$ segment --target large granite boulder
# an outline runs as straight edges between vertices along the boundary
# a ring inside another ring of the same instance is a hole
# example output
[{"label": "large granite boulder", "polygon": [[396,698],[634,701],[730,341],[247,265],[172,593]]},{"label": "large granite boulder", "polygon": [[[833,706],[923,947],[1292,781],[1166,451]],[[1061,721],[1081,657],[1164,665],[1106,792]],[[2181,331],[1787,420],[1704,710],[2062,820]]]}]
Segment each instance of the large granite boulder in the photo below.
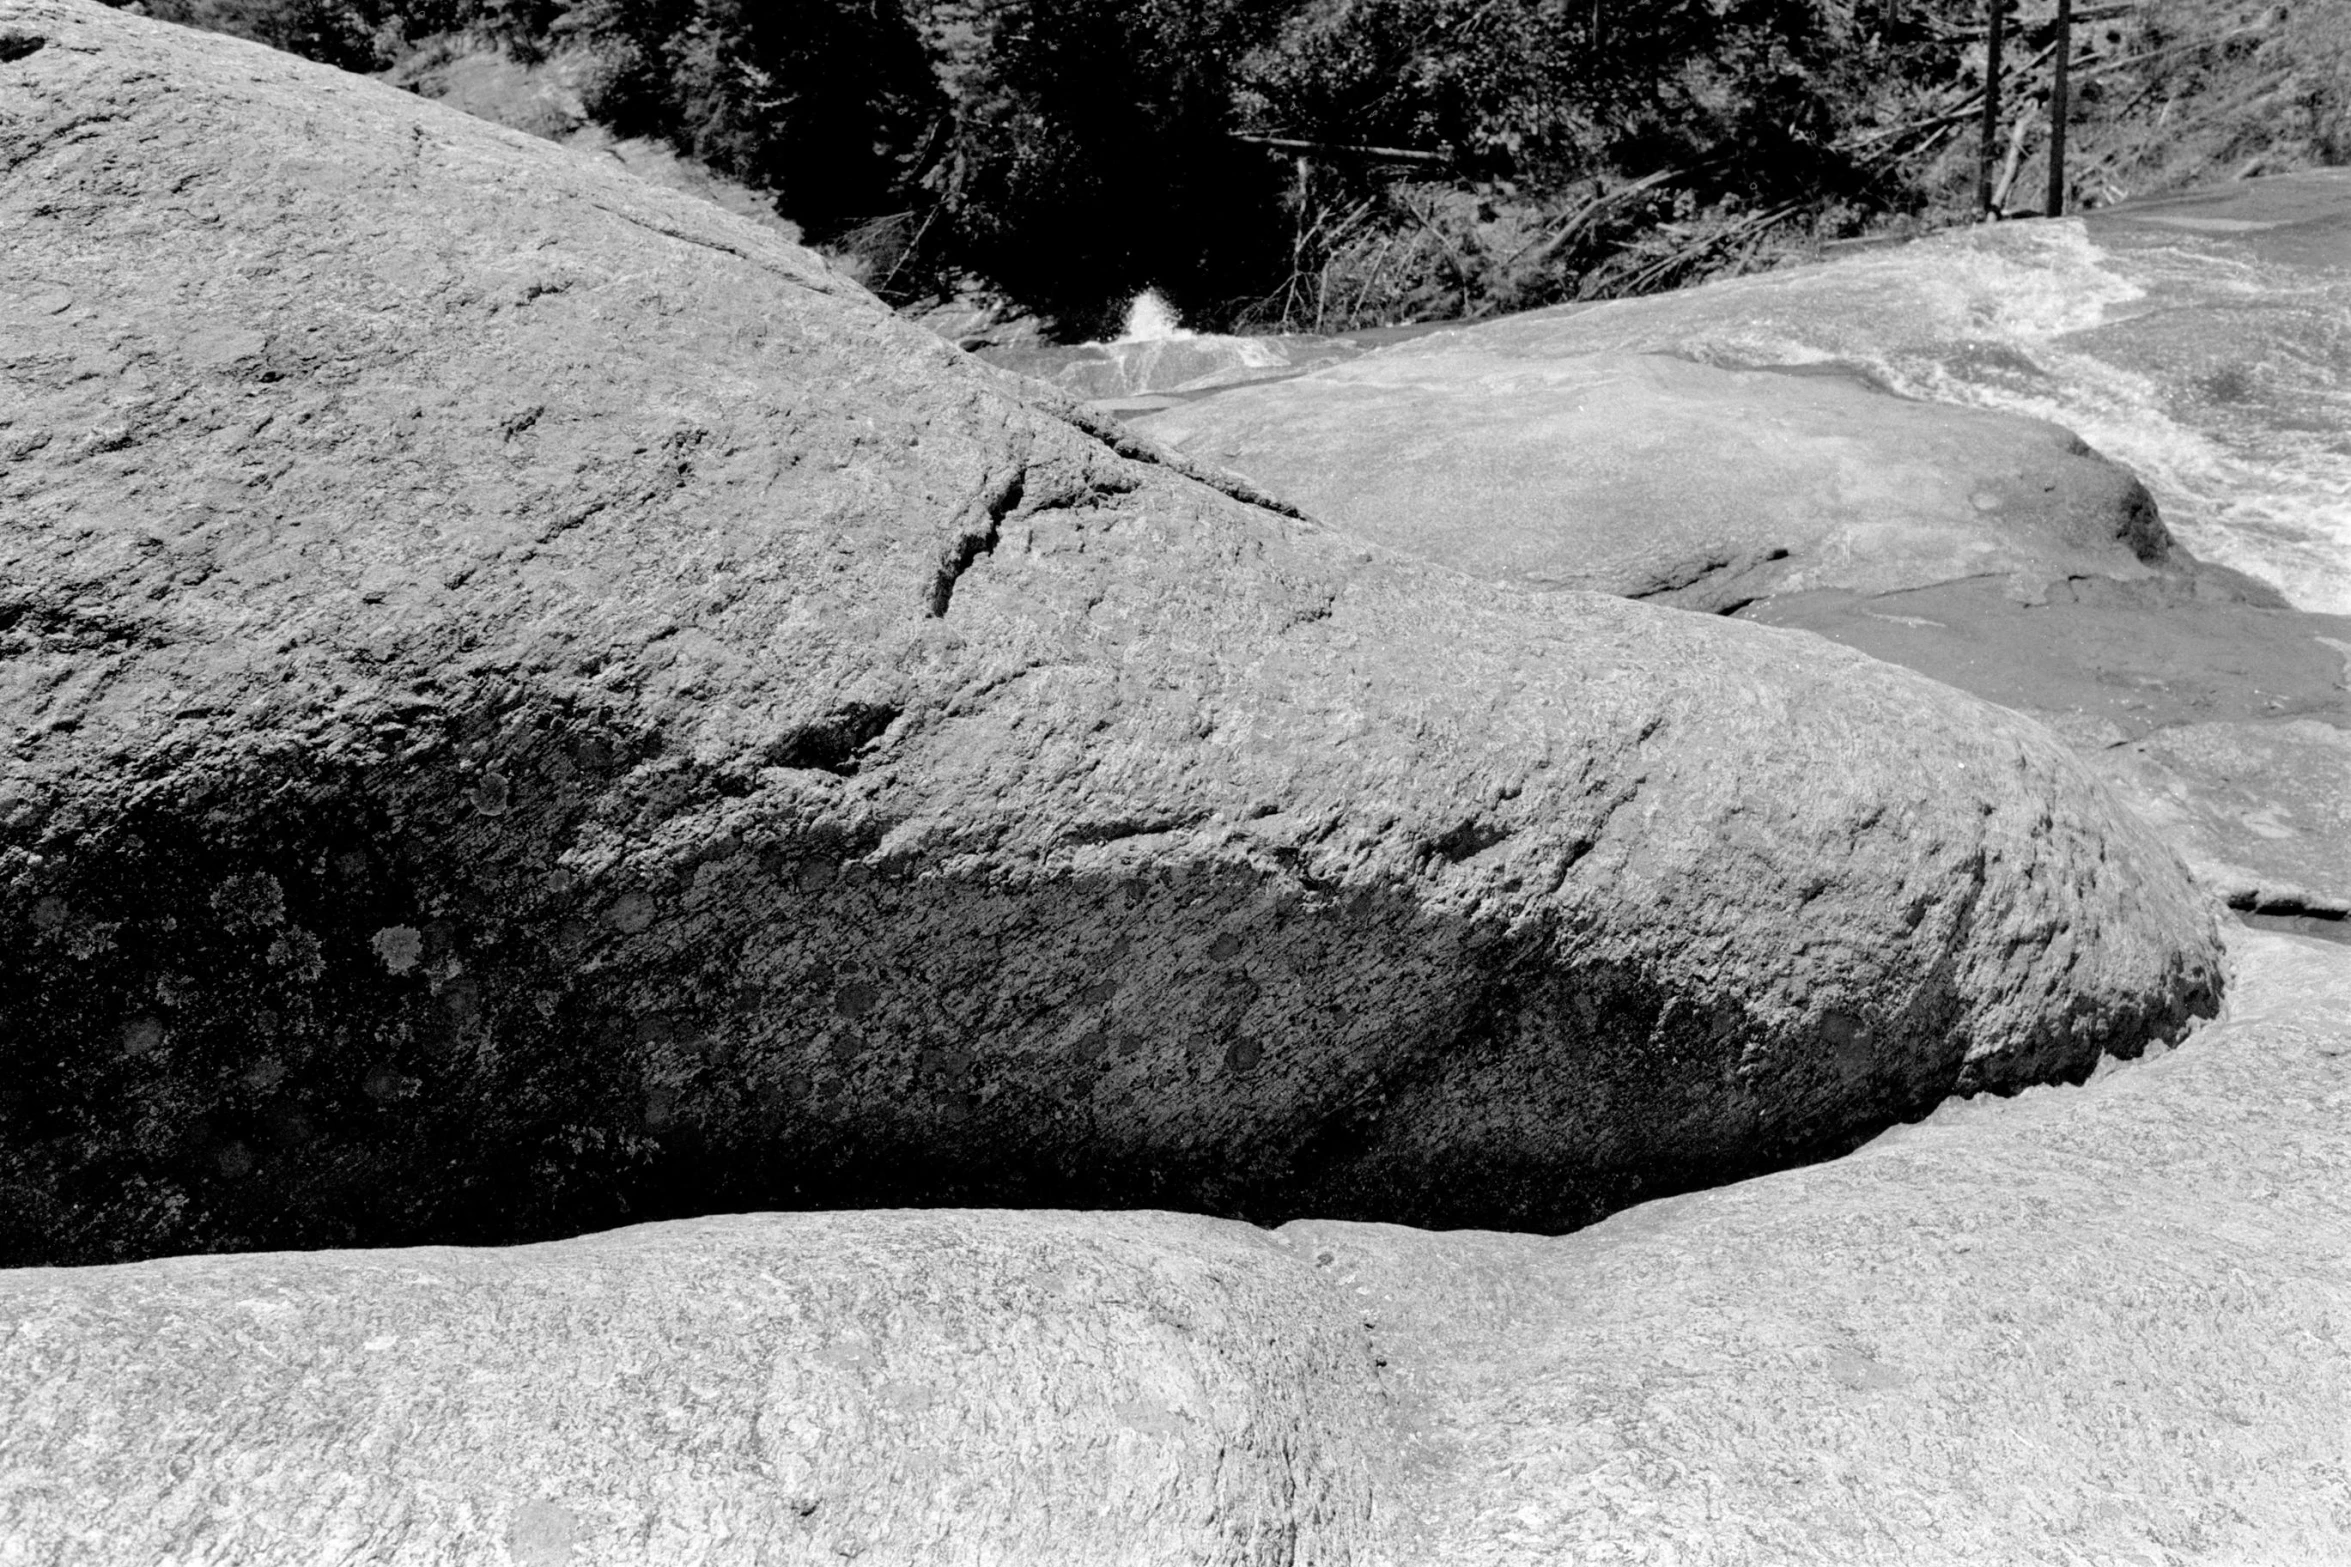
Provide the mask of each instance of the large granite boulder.
[{"label": "large granite boulder", "polygon": [[1842,1160],[1634,1209],[1565,1238],[1302,1219],[1270,1235],[1235,1222],[1149,1213],[876,1212],[693,1220],[532,1247],[213,1257],[0,1274],[0,1562],[306,1564],[341,1550],[373,1561],[656,1564],[974,1562],[1548,1564],[1592,1560],[1687,1563],[2328,1562],[2351,1558],[2351,1360],[2341,1346],[2351,1295],[2351,951],[2240,931],[2228,1016],[2181,1048],[2067,1088],[1953,1105]]},{"label": "large granite boulder", "polygon": [[2036,726],[1818,640],[1586,595],[1510,595],[1213,488],[906,324],[774,232],[611,167],[357,78],[72,0],[5,0],[0,23],[43,44],[0,65],[0,573],[9,746],[0,782],[0,1258],[83,1262],[198,1250],[528,1239],[713,1208],[991,1202],[1566,1227],[1645,1195],[1832,1152],[1951,1093],[2078,1076],[2212,1011],[2219,983],[2212,920],[2175,861]]}]

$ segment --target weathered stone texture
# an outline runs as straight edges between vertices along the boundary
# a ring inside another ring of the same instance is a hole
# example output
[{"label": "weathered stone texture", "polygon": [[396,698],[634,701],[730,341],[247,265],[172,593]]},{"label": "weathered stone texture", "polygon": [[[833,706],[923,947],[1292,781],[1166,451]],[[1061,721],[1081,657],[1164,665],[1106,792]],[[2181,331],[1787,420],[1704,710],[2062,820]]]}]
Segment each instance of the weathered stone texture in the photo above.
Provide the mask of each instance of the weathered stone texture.
[{"label": "weathered stone texture", "polygon": [[2214,1006],[2213,924],[2175,862],[2033,725],[1812,639],[1586,596],[1509,594],[1214,491],[907,326],[774,232],[546,144],[303,62],[67,0],[7,0],[0,20],[49,42],[5,67],[0,144],[0,702],[13,730],[0,779],[0,1259],[97,1261],[180,1251],[539,1237],[712,1208],[896,1203],[1131,1204],[1542,1226],[1576,1224],[1638,1195],[1835,1149],[1950,1092],[2081,1074]]},{"label": "weathered stone texture", "polygon": [[1140,1562],[1333,1564],[1396,1560],[1395,1500],[1373,1494],[1392,1465],[1393,1419],[1359,1307],[1262,1231],[1187,1215],[961,1212],[738,1216],[640,1227],[549,1245],[171,1259],[110,1269],[0,1271],[1,1563],[162,1561],[235,1567],[316,1561],[649,1564]]},{"label": "weathered stone texture", "polygon": [[[2351,186],[2341,171],[2317,171],[2100,209],[2085,221],[1980,229],[1674,292],[1435,329],[1321,372],[1189,399],[1167,398],[1135,427],[1204,461],[1239,469],[1335,527],[1514,586],[1585,587],[1812,632],[2043,720],[2156,825],[2213,889],[2238,906],[2351,907],[2342,836],[2330,825],[2347,792],[2334,752],[2351,727],[2337,465],[2306,434],[2336,424],[2346,390],[2311,354],[2351,324]],[[2165,519],[2140,481],[2057,424],[2003,410],[2021,406],[2081,426],[2164,493]],[[2241,753],[2274,756],[2277,799],[2247,802]],[[2166,518],[2203,551],[2264,569],[2260,578],[2178,547]],[[2197,726],[2205,741],[2164,737],[2177,726]],[[1888,382],[1938,400],[1886,396]]]}]

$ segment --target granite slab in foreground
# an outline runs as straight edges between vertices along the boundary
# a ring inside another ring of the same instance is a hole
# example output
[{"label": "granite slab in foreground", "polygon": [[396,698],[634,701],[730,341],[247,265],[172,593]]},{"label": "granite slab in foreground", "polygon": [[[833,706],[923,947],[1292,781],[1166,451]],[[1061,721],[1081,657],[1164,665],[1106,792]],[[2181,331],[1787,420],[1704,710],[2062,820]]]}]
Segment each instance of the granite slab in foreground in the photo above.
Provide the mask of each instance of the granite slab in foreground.
[{"label": "granite slab in foreground", "polygon": [[1565,1238],[1301,1220],[1277,1230],[1169,1213],[903,1211],[712,1218],[519,1248],[265,1254],[0,1273],[0,1563],[377,1563],[1366,1563],[2321,1562],[2351,1559],[2351,949],[2292,936],[2239,931],[2229,1011],[2176,1049],[2070,1087],[1956,1103],[1841,1160],[1636,1208]]}]

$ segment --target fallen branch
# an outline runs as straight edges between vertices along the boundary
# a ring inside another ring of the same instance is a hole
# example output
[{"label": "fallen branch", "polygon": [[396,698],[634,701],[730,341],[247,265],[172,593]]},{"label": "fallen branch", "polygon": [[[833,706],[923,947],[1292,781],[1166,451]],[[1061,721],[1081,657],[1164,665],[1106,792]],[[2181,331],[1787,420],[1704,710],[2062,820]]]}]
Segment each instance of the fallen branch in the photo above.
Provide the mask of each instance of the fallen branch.
[{"label": "fallen branch", "polygon": [[1450,154],[1419,150],[1332,143],[1238,132],[1232,132],[1231,139],[1245,143],[1292,151],[1338,153],[1370,157],[1382,160],[1450,164],[1453,160]]},{"label": "fallen branch", "polygon": [[1540,266],[1559,253],[1568,242],[1612,207],[1688,173],[1677,167],[1654,172],[1594,198],[1569,216],[1558,230],[1521,248],[1503,261],[1504,267],[1513,264],[1533,250],[1531,264]]},{"label": "fallen branch", "polygon": [[1603,270],[1592,275],[1578,294],[1578,298],[1625,297],[1648,291],[1652,286],[1695,267],[1708,253],[1749,237],[1757,241],[1772,227],[1807,210],[1810,203],[1795,202],[1766,213],[1753,215],[1686,243],[1671,248],[1618,283],[1611,283]]},{"label": "fallen branch", "polygon": [[2035,116],[2029,112],[2018,117],[2014,124],[2002,171],[1990,201],[1991,212],[2004,215],[2008,197],[2020,169],[2024,145],[2035,123]]}]

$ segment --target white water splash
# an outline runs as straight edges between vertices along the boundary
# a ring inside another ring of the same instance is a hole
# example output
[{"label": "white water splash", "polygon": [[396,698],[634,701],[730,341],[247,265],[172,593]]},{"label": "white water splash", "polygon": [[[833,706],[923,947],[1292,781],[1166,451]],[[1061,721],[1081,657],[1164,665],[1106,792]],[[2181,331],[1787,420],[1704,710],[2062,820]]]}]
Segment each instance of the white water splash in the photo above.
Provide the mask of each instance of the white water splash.
[{"label": "white water splash", "polygon": [[1170,303],[1154,289],[1144,289],[1129,303],[1121,335],[1114,341],[1121,343],[1135,343],[1186,340],[1195,337],[1195,333],[1181,325],[1180,317]]}]

